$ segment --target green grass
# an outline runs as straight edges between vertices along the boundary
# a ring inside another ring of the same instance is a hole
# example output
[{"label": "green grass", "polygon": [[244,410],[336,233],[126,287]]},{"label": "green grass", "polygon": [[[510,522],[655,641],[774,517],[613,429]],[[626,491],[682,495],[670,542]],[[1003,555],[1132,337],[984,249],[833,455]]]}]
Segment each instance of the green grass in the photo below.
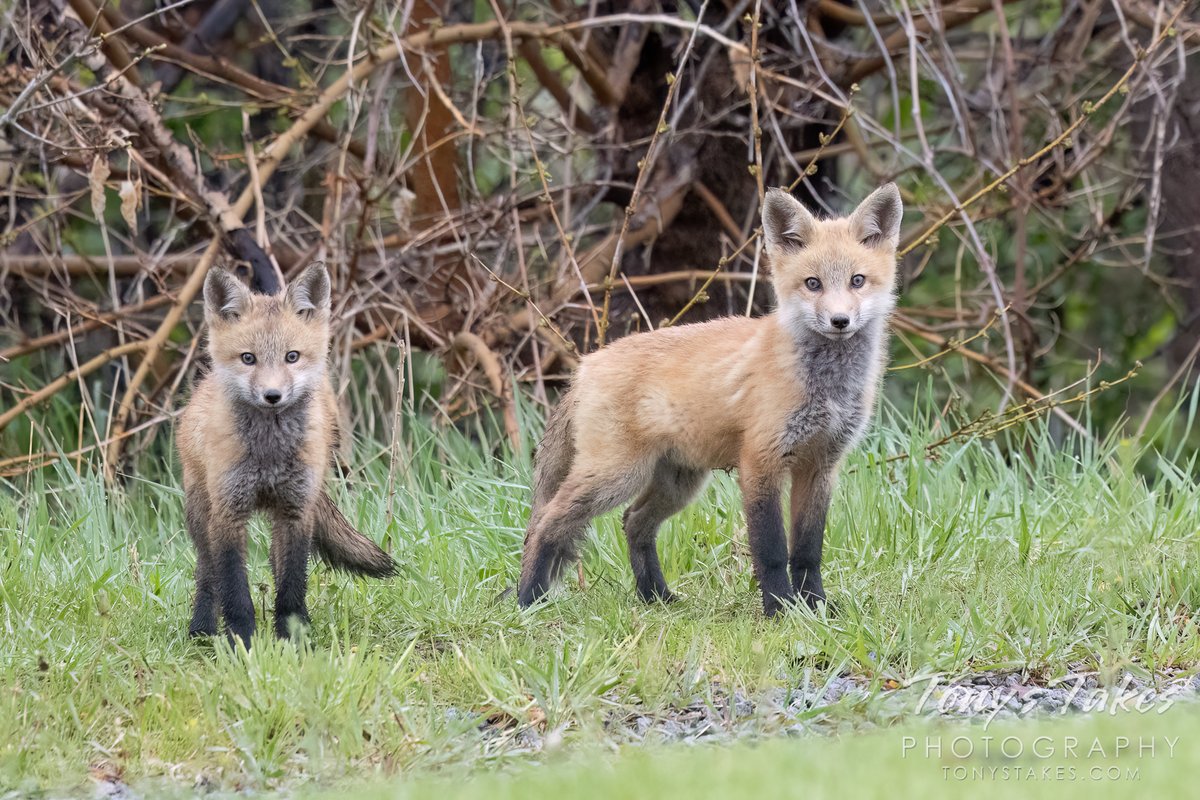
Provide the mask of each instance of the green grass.
[{"label": "green grass", "polygon": [[[886,419],[849,463],[829,517],[825,584],[840,613],[831,619],[799,611],[772,622],[761,618],[734,480],[719,475],[698,503],[667,524],[659,541],[667,579],[683,600],[669,608],[636,601],[616,514],[601,519],[585,553],[586,589],[572,578],[541,608],[524,613],[500,593],[515,582],[528,498],[528,461],[501,457],[482,433],[433,432],[414,423],[393,471],[386,452],[364,453],[337,495],[351,518],[398,556],[403,571],[391,582],[359,581],[316,566],[308,594],[314,624],[304,647],[259,638],[249,655],[186,638],[193,564],[177,481],[160,467],[111,497],[96,476],[77,477],[66,464],[0,488],[0,790],[88,792],[88,765],[114,764],[132,785],[186,791],[197,782],[227,791],[313,788],[398,780],[421,797],[448,774],[463,797],[475,791],[460,776],[505,769],[480,783],[493,796],[570,784],[583,770],[620,797],[621,774],[656,787],[687,773],[697,787],[741,779],[760,787],[836,786],[820,765],[851,770],[877,746],[886,765],[901,730],[918,723],[913,702],[892,703],[883,688],[941,674],[951,678],[991,670],[1023,670],[1048,681],[1073,669],[1093,669],[1107,682],[1128,671],[1145,677],[1199,663],[1200,641],[1191,611],[1200,605],[1200,504],[1190,464],[1171,463],[1121,443],[1065,445],[1037,426],[1011,451],[980,441],[943,448],[937,461],[878,462],[938,437],[931,414],[914,413],[917,423]],[[634,711],[651,716],[736,689],[751,697],[823,682],[842,673],[866,677],[879,695],[815,710],[787,723],[767,712],[731,724],[725,733],[767,743],[697,751],[652,744],[630,750],[631,733],[616,723]],[[262,628],[272,600],[263,534],[256,528],[250,577]],[[521,731],[532,722],[555,752],[531,754]],[[1163,725],[1196,725],[1187,711],[1171,711]],[[478,727],[489,715],[503,723],[484,733]],[[785,723],[799,740],[776,739]],[[863,740],[847,734],[888,728]]]}]

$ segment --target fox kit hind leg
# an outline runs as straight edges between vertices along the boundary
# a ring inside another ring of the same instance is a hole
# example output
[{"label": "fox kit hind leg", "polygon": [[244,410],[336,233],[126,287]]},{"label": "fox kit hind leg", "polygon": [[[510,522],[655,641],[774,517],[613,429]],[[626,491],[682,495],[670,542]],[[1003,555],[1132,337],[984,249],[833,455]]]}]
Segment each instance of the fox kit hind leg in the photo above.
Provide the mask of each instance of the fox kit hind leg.
[{"label": "fox kit hind leg", "polygon": [[576,557],[579,544],[592,518],[609,511],[626,502],[643,489],[649,479],[650,469],[644,465],[622,464],[599,470],[588,470],[578,467],[579,461],[561,484],[551,500],[532,517],[523,552],[521,577],[519,582],[518,601],[521,607],[528,607],[545,595],[564,566]]},{"label": "fox kit hind leg", "polygon": [[543,436],[538,445],[535,456],[536,463],[533,496],[529,523],[527,529],[526,540],[532,534],[543,510],[556,494],[572,468],[575,452],[573,427],[571,423],[573,404],[569,392],[560,401],[551,414]]},{"label": "fox kit hind leg", "polygon": [[639,596],[646,602],[660,601],[669,602],[675,599],[664,579],[656,546],[658,530],[663,522],[687,506],[707,481],[707,471],[688,468],[661,459],[656,466],[651,483],[624,514],[623,524],[628,544],[629,556]]},{"label": "fox kit hind leg", "polygon": [[665,459],[655,461],[620,452],[608,436],[592,440],[583,457],[576,454],[574,416],[576,404],[574,392],[567,392],[553,412],[537,450],[533,498],[524,546],[518,596],[521,607],[530,606],[547,592],[565,564],[575,558],[579,542],[591,519],[637,497],[622,519],[638,593],[645,601],[670,601],[673,597],[664,580],[656,548],[656,534],[662,522],[686,506],[704,484],[708,471],[687,468]]}]

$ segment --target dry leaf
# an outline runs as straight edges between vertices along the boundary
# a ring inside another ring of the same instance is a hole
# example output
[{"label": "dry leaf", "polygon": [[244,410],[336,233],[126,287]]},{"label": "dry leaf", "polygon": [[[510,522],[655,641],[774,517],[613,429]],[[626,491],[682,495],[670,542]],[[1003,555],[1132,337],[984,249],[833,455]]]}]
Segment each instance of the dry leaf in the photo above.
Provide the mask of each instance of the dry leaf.
[{"label": "dry leaf", "polygon": [[[520,726],[523,721],[506,710],[497,707],[492,706],[482,709],[486,725],[500,729],[509,729]],[[545,711],[536,702],[533,697],[527,696],[529,704],[525,723],[539,730],[545,730],[547,718]]]},{"label": "dry leaf", "polygon": [[530,725],[540,730],[544,730],[546,725],[547,719],[545,711],[535,703],[529,708],[528,717]]},{"label": "dry leaf", "polygon": [[749,94],[751,87],[751,62],[748,54],[738,49],[730,48],[728,54],[733,80],[741,89],[744,93]]},{"label": "dry leaf", "polygon": [[120,209],[122,217],[134,235],[138,233],[137,212],[141,207],[142,193],[142,184],[140,178],[135,182],[127,180],[122,181],[119,194],[121,199]]},{"label": "dry leaf", "polygon": [[413,205],[417,195],[407,188],[402,188],[392,197],[392,210],[394,218],[402,233],[406,234],[410,231],[413,211]]},{"label": "dry leaf", "polygon": [[94,159],[89,174],[89,183],[91,191],[91,205],[94,215],[98,221],[103,219],[106,205],[105,184],[110,174],[110,170],[105,156],[97,155]]},{"label": "dry leaf", "polygon": [[518,724],[518,720],[506,710],[494,707],[486,707],[483,712],[485,724],[491,727],[502,729],[508,729]]},{"label": "dry leaf", "polygon": [[89,764],[89,774],[92,779],[97,781],[116,782],[123,780],[123,770],[121,766],[105,759],[94,763]]}]

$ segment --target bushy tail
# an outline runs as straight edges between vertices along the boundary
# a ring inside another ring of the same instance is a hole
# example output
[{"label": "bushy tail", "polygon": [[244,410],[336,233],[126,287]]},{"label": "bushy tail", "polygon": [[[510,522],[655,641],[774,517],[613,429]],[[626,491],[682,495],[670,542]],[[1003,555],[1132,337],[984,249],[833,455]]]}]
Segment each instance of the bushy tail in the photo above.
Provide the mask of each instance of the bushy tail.
[{"label": "bushy tail", "polygon": [[396,573],[397,566],[394,560],[378,546],[350,524],[336,506],[326,491],[322,490],[317,503],[313,544],[316,555],[333,567],[372,577],[388,577]]},{"label": "bushy tail", "polygon": [[563,545],[560,531],[547,531],[543,523],[547,507],[556,496],[572,469],[576,454],[573,419],[577,400],[569,390],[561,399],[549,418],[545,431],[535,453],[535,468],[532,507],[523,546],[521,572],[518,588],[518,604],[524,609],[546,594],[561,569],[573,556],[573,545],[570,541]]},{"label": "bushy tail", "polygon": [[533,495],[531,511],[531,525],[545,506],[555,495],[570,471],[574,461],[575,453],[573,419],[575,404],[572,394],[569,390],[561,398],[548,420],[546,428],[536,450]]}]

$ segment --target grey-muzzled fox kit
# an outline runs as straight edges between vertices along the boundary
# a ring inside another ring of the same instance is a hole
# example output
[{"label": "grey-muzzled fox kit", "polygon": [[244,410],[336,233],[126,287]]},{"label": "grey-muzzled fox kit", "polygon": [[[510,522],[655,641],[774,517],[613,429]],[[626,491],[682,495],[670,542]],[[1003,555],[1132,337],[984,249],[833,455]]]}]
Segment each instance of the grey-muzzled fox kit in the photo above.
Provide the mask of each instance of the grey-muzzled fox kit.
[{"label": "grey-muzzled fox kit", "polygon": [[[784,190],[770,190],[762,210],[763,234],[778,308],[762,318],[734,317],[631,335],[583,358],[571,386],[554,411],[537,450],[532,509],[526,533],[517,599],[526,607],[543,597],[564,565],[574,559],[590,519],[633,499],[622,519],[638,593],[645,600],[672,600],[656,551],[656,535],[662,522],[689,504],[714,469],[738,468],[754,570],[762,591],[765,612],[771,616],[799,598],[814,606],[825,598],[820,569],[827,510],[842,458],[864,433],[873,410],[885,359],[889,317],[895,305],[896,256],[903,205],[895,184],[876,189],[848,218],[818,220]],[[791,476],[791,541],[789,549],[781,507],[783,483]]]},{"label": "grey-muzzled fox kit", "polygon": [[306,600],[307,563],[312,550],[333,566],[378,578],[394,573],[394,560],[345,520],[322,486],[335,445],[336,401],[326,368],[330,343],[330,281],[324,266],[312,265],[284,292],[271,296],[253,294],[236,277],[216,268],[205,278],[204,299],[212,371],[196,387],[177,427],[177,446],[183,466],[187,526],[197,554],[195,609],[188,632],[193,636],[217,634],[218,603],[229,634],[248,646],[256,625],[245,566],[248,518],[256,511],[267,511],[273,523],[270,558],[276,588],[275,633],[286,637],[295,621],[308,623]]}]

